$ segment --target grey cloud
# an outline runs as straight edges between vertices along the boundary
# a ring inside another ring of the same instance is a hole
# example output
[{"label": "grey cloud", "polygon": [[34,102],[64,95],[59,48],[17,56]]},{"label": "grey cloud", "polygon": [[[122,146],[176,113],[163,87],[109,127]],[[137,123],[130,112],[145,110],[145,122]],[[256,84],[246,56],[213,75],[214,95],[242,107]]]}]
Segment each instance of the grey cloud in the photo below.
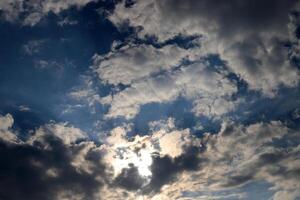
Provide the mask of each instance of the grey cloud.
[{"label": "grey cloud", "polygon": [[124,168],[120,174],[116,177],[114,181],[114,185],[124,188],[127,190],[131,191],[132,190],[137,190],[141,188],[145,184],[146,180],[142,177],[140,175],[137,168],[133,165],[130,165],[129,168]]},{"label": "grey cloud", "polygon": [[[232,109],[232,105],[234,102],[229,103],[226,97],[228,98],[237,91],[237,86],[226,77],[226,72],[216,72],[209,70],[205,63],[194,63],[190,65],[184,66],[173,71],[168,71],[165,73],[147,77],[143,80],[140,80],[133,83],[129,87],[124,90],[102,98],[100,103],[112,105],[107,115],[109,117],[123,116],[127,118],[132,118],[139,112],[140,106],[150,103],[161,103],[173,101],[178,97],[181,96],[193,102],[194,102],[194,112],[198,115],[214,115],[219,116],[227,112]],[[215,107],[211,112],[208,108],[213,103]]]},{"label": "grey cloud", "polygon": [[42,18],[50,12],[54,12],[52,13],[58,14],[62,11],[67,9],[73,6],[79,8],[95,0],[69,0],[63,1],[49,0],[45,1],[41,0],[31,0],[27,1],[23,0],[18,0],[14,1],[0,1],[0,17],[10,22],[15,23],[19,23],[26,26],[33,26],[40,22]]},{"label": "grey cloud", "polygon": [[204,56],[208,53],[214,53],[219,54],[221,58],[227,62],[230,70],[238,75],[246,81],[251,89],[260,91],[264,94],[273,97],[280,86],[293,87],[298,84],[299,76],[299,71],[291,64],[289,56],[290,53],[298,55],[298,50],[292,50],[285,47],[284,43],[294,40],[294,32],[291,28],[295,20],[291,20],[291,12],[294,10],[299,10],[299,5],[297,0],[285,1],[278,0],[274,1],[233,1],[227,2],[223,1],[191,0],[185,1],[181,0],[145,1],[137,1],[131,8],[125,7],[121,3],[117,5],[115,10],[108,18],[117,26],[126,23],[134,27],[142,27],[138,33],[138,37],[143,38],[148,35],[152,35],[157,37],[159,41],[164,41],[179,35],[202,35],[200,42]]},{"label": "grey cloud", "polygon": [[31,56],[35,54],[37,54],[43,49],[43,45],[48,41],[44,39],[45,40],[31,40],[25,44],[24,43],[23,48],[24,52],[28,55],[32,55]]},{"label": "grey cloud", "polygon": [[[222,37],[228,37],[233,38],[240,35],[250,35],[257,36],[264,32],[269,32],[275,34],[280,34],[287,31],[284,29],[289,21],[289,12],[293,9],[297,9],[297,0],[284,1],[278,0],[274,1],[268,0],[263,2],[258,0],[252,1],[241,1],[235,0],[230,2],[201,0],[200,1],[190,0],[185,1],[181,0],[146,1],[140,0],[130,8],[126,8],[119,3],[115,11],[110,17],[113,22],[118,25],[128,20],[129,24],[133,26],[140,26],[144,29],[142,34],[148,34],[156,36],[159,38],[169,38],[179,34],[200,34],[210,32],[216,33]],[[142,12],[144,16],[134,18]],[[133,13],[125,13],[126,10],[131,10]]]},{"label": "grey cloud", "polygon": [[[152,177],[150,183],[146,186],[138,189],[136,195],[142,191],[146,195],[154,199],[165,197],[175,199],[185,199],[181,192],[186,191],[194,192],[195,198],[197,197],[196,193],[201,196],[202,192],[213,192],[225,190],[228,191],[234,190],[244,186],[248,183],[259,181],[265,181],[271,184],[275,199],[279,199],[285,197],[289,199],[294,199],[300,195],[298,191],[300,186],[297,180],[299,179],[299,146],[293,145],[284,148],[280,147],[278,140],[285,140],[290,137],[294,140],[298,132],[294,130],[289,129],[279,122],[271,122],[269,123],[259,123],[246,126],[230,123],[224,124],[221,130],[217,135],[208,134],[201,139],[202,147],[197,146],[184,152],[179,156],[172,158],[167,155],[163,156],[153,156],[153,163],[151,167]],[[290,191],[290,195],[286,194]],[[215,197],[212,194],[211,198]]]},{"label": "grey cloud", "polygon": [[[169,198],[182,198],[182,192],[187,190],[201,194],[201,191],[214,191],[237,188],[253,181],[266,181],[272,184],[277,199],[291,190],[291,199],[300,195],[297,191],[300,187],[298,180],[300,176],[299,165],[299,146],[295,143],[285,148],[280,147],[278,140],[299,140],[298,131],[287,128],[282,122],[259,123],[246,126],[231,122],[223,123],[222,128],[218,134],[205,134],[202,139],[192,137],[188,130],[166,132],[162,130],[152,135],[127,139],[125,131],[119,130],[109,139],[110,143],[99,147],[90,141],[77,142],[76,138],[81,138],[84,134],[75,128],[61,124],[46,125],[36,130],[29,140],[23,142],[19,141],[11,142],[1,139],[0,146],[0,197],[6,199],[59,199],[97,199],[101,198],[120,199],[132,199],[142,196],[152,199],[159,198],[165,195]],[[119,174],[114,177],[108,170],[110,169],[109,162],[114,162],[116,158],[113,154],[105,159],[104,152],[118,151],[122,146],[117,145],[125,145],[122,149],[127,149],[128,157],[132,156],[129,151],[136,155],[143,151],[149,151],[152,161],[148,164],[152,175],[144,178],[139,171],[139,166],[135,163],[124,165]],[[11,128],[14,119],[9,115],[1,117],[2,123],[1,131],[10,131],[10,134],[14,134]],[[174,144],[173,148],[181,146],[182,150],[174,155],[161,151],[167,146]],[[166,135],[171,144],[163,140]],[[175,130],[174,126],[170,125],[167,129]],[[162,148],[156,148],[153,144],[158,144]]]},{"label": "grey cloud", "polygon": [[152,175],[151,181],[148,186],[144,189],[144,193],[153,192],[159,192],[163,185],[169,184],[173,181],[177,181],[176,179],[176,175],[185,171],[190,171],[201,170],[200,165],[202,164],[201,162],[205,163],[205,159],[201,159],[199,156],[200,152],[204,150],[200,147],[192,146],[193,147],[188,147],[184,153],[177,157],[173,158],[167,155],[162,157],[158,156],[153,156],[153,163],[151,167]]},{"label": "grey cloud", "polygon": [[104,167],[98,164],[98,160],[92,160],[92,162],[97,163],[97,170],[91,174],[84,172],[80,172],[71,164],[76,149],[72,149],[65,146],[60,139],[59,139],[49,135],[44,137],[44,145],[48,145],[48,150],[25,144],[21,144],[9,145],[1,140],[0,145],[0,161],[1,165],[0,170],[0,198],[13,200],[22,199],[28,199],[33,200],[44,199],[48,200],[58,199],[59,193],[69,192],[74,197],[78,195],[84,197],[81,199],[91,199],[95,198],[94,194],[98,191],[102,184],[102,183],[94,178],[97,176],[102,176]]},{"label": "grey cloud", "polygon": [[[287,129],[283,124],[277,122],[273,122],[268,124],[254,124],[247,127],[239,126],[230,123],[223,127],[217,137],[212,137],[206,145],[208,150],[204,153],[208,156],[210,162],[214,163],[210,166],[216,168],[208,170],[214,170],[216,174],[210,177],[213,182],[214,187],[227,187],[231,188],[238,187],[252,181],[259,180],[263,180],[275,185],[274,186],[276,193],[289,190],[293,191],[297,191],[300,186],[296,180],[299,176],[298,167],[296,167],[297,159],[299,156],[299,147],[291,145],[285,148],[280,147],[278,140],[283,140],[287,141],[290,137],[294,138],[297,131]],[[218,177],[219,172],[222,178]]]},{"label": "grey cloud", "polygon": [[80,139],[85,136],[83,132],[73,127],[69,127],[65,124],[51,124],[45,125],[34,131],[32,136],[25,140],[19,139],[17,133],[12,127],[14,121],[12,115],[8,114],[0,117],[0,199],[16,200],[18,199],[33,200],[44,199],[48,200],[61,199],[99,199],[99,191],[106,180],[105,167],[102,163],[102,159],[97,147],[93,142],[80,142],[76,139]]},{"label": "grey cloud", "polygon": [[205,164],[205,159],[199,158],[200,152],[204,150],[200,147],[194,146],[190,146],[192,147],[187,147],[185,151],[180,155],[174,158],[173,158],[168,155],[161,156],[157,154],[152,154],[153,162],[150,169],[152,173],[151,178],[149,182],[147,182],[147,178],[143,178],[138,172],[138,170],[134,165],[130,165],[128,168],[124,168],[120,174],[116,177],[114,181],[114,185],[124,188],[130,191],[135,191],[138,193],[151,196],[155,194],[160,192],[160,189],[164,186],[178,180],[176,176],[184,171],[194,171],[199,170],[203,161]]},{"label": "grey cloud", "polygon": [[228,2],[222,1],[212,1],[202,0],[198,1],[192,0],[167,0],[163,1],[158,1],[159,8],[162,10],[163,15],[169,16],[173,19],[189,20],[195,18],[199,18],[205,20],[210,19],[212,22],[217,24],[219,33],[222,37],[234,37],[235,34],[245,33],[250,35],[254,33],[268,31],[274,31],[278,32],[284,26],[288,23],[289,17],[288,13],[293,9],[298,1],[294,0],[284,1],[280,0],[252,1],[240,1],[236,0]]}]

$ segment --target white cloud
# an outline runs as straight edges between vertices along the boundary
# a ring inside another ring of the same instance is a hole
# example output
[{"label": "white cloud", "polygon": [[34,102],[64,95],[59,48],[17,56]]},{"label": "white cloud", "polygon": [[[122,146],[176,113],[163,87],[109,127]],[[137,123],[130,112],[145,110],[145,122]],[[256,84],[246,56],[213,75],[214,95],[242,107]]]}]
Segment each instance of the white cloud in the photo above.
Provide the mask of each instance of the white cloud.
[{"label": "white cloud", "polygon": [[43,126],[42,126],[35,131],[34,135],[29,138],[27,142],[30,144],[34,144],[34,142],[38,141],[43,143],[45,136],[49,134],[51,135],[52,134],[58,138],[62,140],[62,142],[66,145],[70,145],[75,144],[76,141],[85,139],[87,138],[87,134],[79,129],[72,126],[70,126],[65,123],[50,123]]},{"label": "white cloud", "polygon": [[[219,194],[218,191],[230,191],[253,181],[266,181],[273,185],[270,189],[275,192],[274,199],[286,198],[292,200],[299,196],[299,163],[300,147],[296,142],[300,140],[298,131],[289,129],[281,121],[272,121],[268,123],[257,123],[246,126],[229,121],[223,123],[220,131],[216,134],[206,133],[203,138],[197,138],[190,133],[189,129],[177,130],[172,119],[168,119],[165,126],[161,126],[162,121],[156,123],[152,122],[153,127],[161,128],[148,135],[128,138],[126,127],[118,127],[111,131],[104,144],[99,147],[92,142],[82,142],[75,144],[78,139],[86,138],[86,134],[79,129],[63,124],[47,124],[37,129],[27,142],[27,145],[34,145],[37,141],[48,152],[47,146],[50,145],[49,141],[42,139],[49,134],[61,140],[65,146],[73,152],[71,161],[71,165],[80,173],[94,174],[97,169],[96,162],[105,164],[107,175],[106,179],[107,183],[103,188],[99,188],[102,197],[113,199],[159,199],[186,199],[182,192],[186,191],[193,192],[196,199],[199,194],[199,199],[207,197],[212,198],[219,198],[226,197],[226,193]],[[130,191],[120,187],[114,182],[123,169],[129,167],[130,162],[138,168],[140,174],[145,176],[144,188],[150,183],[152,174],[151,166],[156,164],[153,155],[163,158],[167,156],[173,160],[171,171],[178,164],[182,164],[183,160],[179,159],[178,163],[175,160],[188,153],[187,147],[195,147],[203,150],[194,152],[194,159],[199,159],[200,165],[192,170],[176,171],[172,180],[164,183],[159,192],[146,194],[139,190]],[[14,134],[12,130],[13,120],[12,115],[0,116],[0,135],[4,132]],[[45,172],[48,177],[56,178],[60,176],[60,170],[49,167]],[[87,158],[91,153],[99,157],[98,161],[94,157],[93,162]],[[286,141],[288,146],[283,149],[280,145],[280,140]],[[242,198],[245,194],[233,193]],[[205,196],[206,192],[210,192],[210,196]],[[18,145],[23,145],[19,142],[14,143]],[[36,163],[37,167],[42,164]]]},{"label": "white cloud", "polygon": [[[176,184],[183,182],[186,183],[191,182],[186,185],[194,187],[192,183],[196,184],[194,191],[208,190],[217,191],[221,189],[238,187],[244,184],[255,180],[266,181],[274,185],[275,195],[276,196],[283,192],[291,191],[291,196],[295,197],[300,187],[296,177],[299,177],[297,163],[299,162],[296,158],[299,153],[299,147],[288,147],[289,151],[287,153],[286,149],[276,146],[276,140],[281,139],[290,135],[297,134],[287,128],[280,122],[275,121],[268,123],[258,123],[247,126],[243,126],[230,123],[224,123],[220,132],[216,135],[212,135],[208,134],[202,141],[207,141],[206,145],[206,151],[200,156],[209,159],[198,172],[185,175]],[[197,177],[200,179],[193,181],[193,177]],[[204,188],[198,188],[199,184]],[[285,173],[294,174],[290,176]]]},{"label": "white cloud", "polygon": [[256,1],[252,2],[248,1],[241,2],[236,0],[229,3],[221,2],[216,6],[214,2],[206,0],[197,1],[193,0],[182,1],[168,0],[157,1],[155,0],[140,0],[130,7],[125,7],[123,3],[119,3],[114,11],[108,18],[118,27],[122,27],[126,23],[134,27],[141,27],[141,31],[138,32],[138,37],[143,38],[149,35],[155,36],[161,41],[167,40],[177,35],[202,35],[201,44],[203,52],[219,54],[222,59],[228,62],[228,68],[245,80],[249,85],[251,89],[260,91],[264,94],[270,96],[274,96],[278,88],[282,85],[288,87],[293,87],[298,84],[299,76],[299,71],[289,63],[288,51],[283,44],[285,41],[292,40],[289,28],[289,12],[292,9],[299,9],[295,5],[297,1]]},{"label": "white cloud", "polygon": [[0,116],[0,130],[6,130],[12,127],[12,126],[14,122],[14,120],[12,116],[13,115],[7,114],[4,116]]},{"label": "white cloud", "polygon": [[[132,138],[128,138],[126,135],[126,131],[123,127],[118,127],[112,130],[110,136],[106,139],[106,143],[101,146],[101,151],[104,157],[103,158],[108,170],[112,175],[110,182],[114,182],[118,176],[122,173],[122,170],[129,168],[129,164],[131,163],[136,166],[141,176],[144,177],[145,181],[142,187],[146,187],[150,182],[152,177],[151,166],[153,164],[153,160],[152,156],[155,154],[161,157],[168,156],[175,158],[184,154],[186,148],[192,145],[196,145],[200,148],[201,147],[200,140],[193,136],[188,129],[178,131],[172,124],[172,119],[169,119],[170,126],[165,129],[163,128],[154,132],[150,135],[142,136],[138,135]],[[104,187],[101,194],[103,198],[108,199],[120,199],[120,198],[128,200],[139,199],[157,199],[157,196],[141,194],[141,191],[131,192],[125,189],[115,187],[112,192],[111,188],[107,187]],[[125,198],[124,193],[128,193]]]},{"label": "white cloud", "polygon": [[[218,134],[211,134],[207,133],[202,139],[198,139],[192,136],[188,129],[180,131],[174,127],[160,130],[146,136],[137,136],[129,141],[126,137],[126,131],[121,128],[117,128],[108,139],[108,145],[102,147],[108,166],[113,165],[114,159],[118,159],[122,149],[123,152],[121,160],[126,163],[122,167],[127,168],[126,162],[130,162],[130,155],[138,152],[137,148],[141,148],[153,154],[157,154],[162,157],[169,156],[175,159],[187,153],[184,149],[191,146],[199,148],[203,146],[205,150],[196,153],[201,160],[199,168],[189,171],[183,171],[176,174],[174,180],[166,183],[158,193],[143,194],[140,190],[134,191],[129,191],[123,188],[115,188],[114,192],[111,192],[110,188],[104,188],[103,196],[113,199],[124,198],[128,200],[141,198],[154,200],[157,199],[190,199],[181,192],[188,191],[193,194],[193,197],[197,199],[213,198],[220,199],[228,197],[229,198],[228,194],[233,194],[237,197],[244,198],[248,195],[246,190],[245,193],[237,193],[237,189],[249,182],[258,181],[266,181],[273,185],[270,189],[274,191],[274,199],[279,199],[283,197],[294,199],[300,195],[299,192],[300,186],[298,182],[299,172],[299,159],[295,159],[299,156],[299,146],[290,146],[287,148],[282,148],[278,145],[277,141],[290,136],[299,138],[298,133],[288,128],[282,123],[278,121],[273,121],[269,123],[258,123],[247,126],[239,125],[229,121],[223,123],[221,130]],[[126,198],[123,193],[127,193]],[[203,194],[209,194],[207,197]],[[122,171],[119,169],[118,174]]]},{"label": "white cloud", "polygon": [[11,143],[15,143],[19,142],[19,140],[15,133],[11,130],[14,122],[12,115],[8,114],[7,114],[4,116],[0,115],[0,140]]},{"label": "white cloud", "polygon": [[27,112],[32,110],[27,106],[25,105],[20,105],[19,107],[18,105],[18,109],[23,112]]},{"label": "white cloud", "polygon": [[151,45],[140,45],[127,45],[117,50],[113,50],[105,56],[94,55],[94,66],[95,70],[98,74],[100,79],[105,82],[116,85],[120,83],[125,84],[130,84],[137,81],[152,75],[152,74],[160,72],[164,70],[170,70],[180,64],[183,58],[187,57],[190,53],[190,50],[182,49],[175,45],[168,45],[161,48],[156,48]]},{"label": "white cloud", "polygon": [[54,12],[52,13],[58,14],[62,11],[67,9],[73,6],[79,9],[88,3],[95,0],[66,0],[62,1],[52,0],[31,0],[27,1],[23,0],[8,0],[6,1],[0,1],[0,9],[3,13],[4,19],[11,22],[16,23],[16,22],[26,26],[33,26],[40,22],[42,18],[50,12]]},{"label": "white cloud", "polygon": [[76,105],[68,105],[68,107],[62,112],[64,113],[68,112],[72,112],[72,110],[77,108],[86,106],[91,109],[89,110],[93,113],[97,112],[96,111],[96,105],[99,104],[100,104],[100,96],[97,92],[97,89],[93,84],[92,78],[88,76],[81,76],[82,84],[80,87],[77,87],[73,88],[71,92],[69,92],[68,96],[74,100],[75,100],[79,103]]},{"label": "white cloud", "polygon": [[[237,91],[236,85],[228,80],[223,72],[214,72],[210,70],[202,63],[197,63],[186,66],[183,66],[176,70],[150,77],[146,79],[132,83],[130,87],[112,96],[108,96],[101,99],[102,103],[112,105],[107,116],[109,117],[124,116],[128,118],[132,118],[138,113],[140,106],[149,103],[163,103],[173,101],[180,95],[190,100],[195,101],[195,111],[199,114],[206,114],[201,112],[201,109],[196,107],[203,106],[209,107],[210,105],[204,103],[218,100],[224,102],[226,96],[228,97]],[[209,101],[201,101],[201,99],[209,99]],[[216,111],[211,114],[218,114]],[[200,100],[202,104],[198,104]]]}]

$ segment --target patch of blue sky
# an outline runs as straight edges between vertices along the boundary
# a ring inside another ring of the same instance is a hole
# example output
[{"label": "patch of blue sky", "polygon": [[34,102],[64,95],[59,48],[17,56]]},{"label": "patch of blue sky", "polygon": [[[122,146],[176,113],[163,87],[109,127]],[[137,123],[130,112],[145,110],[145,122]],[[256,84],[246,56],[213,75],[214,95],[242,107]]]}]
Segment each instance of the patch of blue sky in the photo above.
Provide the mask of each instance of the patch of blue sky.
[{"label": "patch of blue sky", "polygon": [[[33,27],[25,26],[21,26],[2,21],[0,23],[1,32],[0,33],[0,62],[0,93],[1,103],[0,107],[1,113],[12,113],[15,117],[15,125],[24,130],[31,129],[50,120],[61,121],[69,121],[83,127],[87,126],[83,119],[91,119],[92,115],[79,108],[73,116],[61,117],[61,109],[64,105],[72,103],[71,101],[66,102],[65,100],[71,89],[79,85],[81,75],[88,73],[92,62],[91,57],[96,53],[102,54],[109,51],[113,40],[123,37],[111,23],[99,14],[97,10],[102,6],[113,6],[111,5],[103,5],[99,4],[89,4],[83,9],[79,11],[74,8],[65,11],[59,16],[50,13],[37,25]],[[66,14],[73,20],[78,21],[77,24],[60,26],[57,22]],[[26,52],[24,47],[32,41],[42,41],[37,46],[33,46],[32,52]],[[31,110],[26,112],[18,110],[20,105],[27,105]],[[97,112],[102,112],[100,107]],[[106,90],[101,89],[102,92]],[[78,119],[80,115],[81,120]]]},{"label": "patch of blue sky", "polygon": [[274,120],[291,121],[289,122],[295,121],[295,122],[299,121],[299,117],[295,117],[295,113],[300,106],[300,101],[297,99],[300,99],[299,87],[295,88],[282,88],[278,90],[278,94],[273,98],[261,96],[261,94],[257,92],[252,92],[250,91],[240,96],[244,98],[244,102],[237,107],[234,111],[228,114],[231,118],[244,124],[249,124],[259,122],[266,122]]},{"label": "patch of blue sky", "polygon": [[182,195],[184,197],[206,199],[210,199],[231,200],[241,200],[239,199],[248,200],[252,200],[256,199],[263,200],[269,200],[274,195],[275,191],[269,189],[272,185],[266,182],[262,181],[255,181],[257,182],[252,182],[245,185],[241,187],[235,188],[230,188],[222,190],[214,191],[213,192],[209,191],[194,192],[188,191],[183,192]]},{"label": "patch of blue sky", "polygon": [[220,121],[209,117],[203,116],[197,116],[191,112],[192,108],[192,102],[182,97],[179,97],[174,101],[166,103],[153,103],[142,105],[140,111],[132,121],[134,125],[133,129],[135,134],[137,133],[142,134],[148,134],[150,130],[149,123],[155,121],[162,120],[166,120],[173,117],[176,128],[183,129],[190,128],[191,132],[196,135],[199,136],[206,132],[217,133],[220,128]]}]

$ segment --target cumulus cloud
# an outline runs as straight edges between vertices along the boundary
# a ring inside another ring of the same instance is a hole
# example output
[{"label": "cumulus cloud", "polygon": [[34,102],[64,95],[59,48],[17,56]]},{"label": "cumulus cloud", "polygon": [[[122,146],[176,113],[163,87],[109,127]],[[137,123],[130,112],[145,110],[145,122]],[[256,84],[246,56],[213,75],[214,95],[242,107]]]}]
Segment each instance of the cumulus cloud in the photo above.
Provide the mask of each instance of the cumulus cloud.
[{"label": "cumulus cloud", "polygon": [[13,143],[11,142],[12,138],[7,135],[15,133],[11,128],[14,119],[8,114],[0,119],[1,128],[0,132],[1,136],[0,141],[0,161],[1,165],[0,170],[1,177],[0,186],[0,197],[3,199],[33,199],[52,199],[99,199],[97,194],[102,185],[103,179],[98,177],[104,176],[104,167],[101,163],[101,157],[97,150],[96,145],[89,142],[83,142],[79,144],[71,143],[75,139],[82,136],[82,132],[75,128],[67,127],[62,124],[54,125],[47,125],[43,128],[38,129],[30,138],[25,141],[18,140]]},{"label": "cumulus cloud", "polygon": [[26,26],[33,26],[37,24],[40,20],[50,12],[58,14],[62,11],[67,9],[71,7],[75,7],[80,8],[88,3],[94,0],[71,0],[63,1],[49,0],[45,1],[41,0],[31,0],[27,1],[21,0],[9,0],[7,1],[0,1],[0,16],[6,20],[15,23],[20,23]]},{"label": "cumulus cloud", "polygon": [[246,81],[251,89],[260,91],[269,96],[274,96],[278,87],[282,86],[292,87],[298,85],[299,71],[290,62],[289,53],[289,49],[285,47],[285,43],[292,40],[291,35],[293,35],[289,27],[290,21],[291,11],[298,10],[299,6],[296,0],[287,1],[245,1],[217,2],[204,0],[198,1],[191,0],[185,1],[178,0],[148,1],[139,0],[133,6],[126,6],[120,2],[109,18],[118,28],[127,25],[134,27],[139,27],[138,37],[144,38],[150,35],[157,37],[159,41],[165,41],[179,35],[202,35],[200,43],[204,52],[219,54],[221,58],[227,62],[230,70],[238,75]]},{"label": "cumulus cloud", "polygon": [[161,48],[156,48],[151,45],[134,45],[130,44],[132,45],[127,45],[119,49],[113,50],[104,56],[94,55],[94,61],[95,71],[99,74],[99,78],[103,81],[112,84],[116,85],[120,83],[127,85],[135,82],[141,79],[146,78],[151,75],[160,72],[164,70],[170,70],[174,68],[180,64],[182,60],[190,54],[190,50],[182,49],[175,45],[168,45]]},{"label": "cumulus cloud", "polygon": [[[158,130],[154,130],[150,135],[127,137],[127,127],[118,127],[113,129],[102,145],[97,145],[91,141],[79,141],[86,135],[80,130],[65,124],[52,124],[44,125],[33,132],[29,138],[21,142],[20,140],[13,143],[1,137],[0,145],[1,179],[0,196],[6,199],[17,199],[21,198],[36,199],[44,198],[49,199],[128,199],[184,199],[188,198],[187,194],[193,194],[194,197],[207,198],[226,198],[227,193],[221,194],[216,191],[233,190],[253,181],[265,181],[273,185],[269,189],[274,191],[274,199],[279,199],[283,197],[294,199],[299,196],[299,143],[300,139],[298,130],[289,129],[283,122],[276,121],[243,125],[230,121],[224,122],[218,134],[207,133],[201,138],[197,138],[191,134],[190,129],[178,130],[174,125],[173,119],[169,119],[166,126],[159,126],[163,122],[151,123],[157,127],[162,127]],[[12,115],[1,116],[1,132],[11,129],[13,121]],[[281,140],[288,142],[286,147],[282,147]],[[245,198],[247,194],[239,194],[234,192],[237,196]],[[18,167],[18,173],[12,170],[12,166]],[[210,196],[205,195],[209,190]],[[12,135],[14,130],[10,130]]]},{"label": "cumulus cloud", "polygon": [[11,129],[13,125],[14,121],[13,117],[9,114],[7,114],[4,116],[0,115],[0,139],[5,141],[8,142],[18,142],[18,138],[17,138],[16,134],[14,134],[11,130]]},{"label": "cumulus cloud", "polygon": [[[149,200],[190,199],[247,199],[249,191],[241,189],[252,183],[263,182],[274,200],[285,199],[296,200],[300,195],[300,142],[298,121],[300,111],[291,106],[290,112],[272,119],[256,113],[263,122],[256,119],[246,119],[244,123],[229,114],[232,110],[239,112],[241,102],[246,104],[248,99],[256,101],[259,94],[274,98],[281,87],[298,87],[299,75],[299,67],[295,66],[299,58],[299,34],[300,16],[298,12],[300,5],[296,0],[285,1],[281,0],[249,1],[233,0],[229,2],[205,0],[138,0],[136,1],[118,1],[107,17],[120,31],[127,30],[126,34],[117,34],[120,40],[113,43],[110,51],[103,54],[95,54],[92,58],[93,65],[79,78],[80,86],[72,86],[63,102],[70,100],[62,113],[72,112],[76,108],[88,108],[83,112],[92,112],[93,118],[84,119],[93,121],[95,126],[105,124],[105,131],[92,135],[69,123],[50,121],[25,133],[18,125],[14,126],[14,122],[28,114],[29,106],[19,106],[16,119],[10,114],[0,115],[0,199],[90,200],[109,199],[116,200],[121,199],[128,200],[145,199]],[[47,0],[9,0],[0,2],[0,17],[5,20],[25,26],[34,26],[50,13],[58,14],[72,7],[81,8],[93,0],[69,0],[65,1]],[[191,114],[194,127],[180,126],[176,127],[178,119],[168,118],[159,114],[142,124],[148,124],[149,130],[147,135],[142,135],[133,128],[144,115],[140,110],[150,104],[171,104],[180,98],[189,104],[187,112]],[[22,46],[25,54],[31,56],[39,54],[46,40],[32,40]],[[34,59],[34,64],[38,69],[63,68],[63,63],[45,59]],[[213,133],[202,127],[207,119],[220,123],[221,128]],[[70,25],[78,23],[67,17],[57,23],[61,26]],[[248,89],[255,91],[255,95],[250,94]],[[190,45],[182,45],[186,40]],[[74,65],[67,60],[65,64]]]},{"label": "cumulus cloud", "polygon": [[[103,158],[108,170],[112,170],[111,188],[115,188],[115,192],[111,193],[108,188],[104,189],[105,198],[119,199],[120,198],[130,199],[147,198],[151,199],[154,194],[158,193],[163,186],[168,184],[173,181],[176,181],[176,175],[184,171],[197,170],[200,165],[201,160],[198,156],[202,150],[200,140],[191,135],[188,129],[180,131],[175,129],[175,127],[171,127],[154,132],[151,135],[143,136],[138,135],[130,139],[126,137],[126,129],[119,127],[112,131],[110,136],[107,139],[107,143],[101,147],[104,154]],[[129,193],[126,195],[123,193]]]},{"label": "cumulus cloud", "polygon": [[32,143],[36,141],[42,140],[44,139],[44,135],[51,134],[58,138],[66,145],[68,145],[75,144],[77,141],[86,139],[87,137],[86,133],[85,133],[79,129],[71,126],[69,126],[65,123],[51,123],[43,126],[37,129],[35,133],[28,141],[28,142]]},{"label": "cumulus cloud", "polygon": [[195,111],[199,114],[205,114],[205,112],[202,113],[200,108],[196,107],[201,100],[201,106],[209,107],[207,101],[209,104],[217,99],[223,99],[224,102],[226,98],[228,98],[237,91],[236,85],[228,79],[226,77],[226,73],[211,71],[204,63],[196,63],[187,66],[183,66],[175,70],[149,77],[149,78],[132,83],[128,88],[110,96],[107,96],[101,99],[102,103],[111,105],[109,112],[106,116],[111,117],[124,116],[127,118],[132,118],[138,113],[140,106],[150,103],[163,103],[175,100],[177,97],[182,96],[190,100],[195,100]]},{"label": "cumulus cloud", "polygon": [[[275,186],[269,189],[275,190],[275,196],[279,195],[288,191],[292,191],[291,194],[294,198],[298,195],[299,185],[297,181],[298,173],[298,168],[295,163],[297,163],[296,155],[299,147],[297,145],[288,147],[289,150],[278,146],[278,140],[297,134],[287,128],[280,122],[272,122],[268,123],[259,123],[246,126],[238,125],[230,123],[224,123],[220,132],[216,135],[207,134],[203,139],[204,145],[206,150],[200,156],[207,159],[201,170],[188,174],[183,174],[175,184],[174,187],[185,187],[192,191],[204,191],[208,190],[215,191],[221,190],[225,188],[236,188],[255,180],[267,181]],[[287,172],[293,174],[292,176],[287,176]]]},{"label": "cumulus cloud", "polygon": [[0,116],[0,130],[6,130],[12,127],[13,123],[14,123],[14,119],[13,118],[10,114],[6,114],[5,116]]},{"label": "cumulus cloud", "polygon": [[[273,186],[268,189],[273,190],[275,199],[284,197],[294,199],[300,195],[298,191],[300,187],[298,183],[299,173],[298,161],[299,151],[299,145],[291,145],[287,148],[281,148],[279,140],[299,140],[298,131],[287,128],[282,122],[274,121],[267,123],[258,123],[245,126],[228,121],[223,123],[221,130],[216,134],[207,133],[202,139],[196,138],[190,134],[188,129],[180,131],[167,129],[163,129],[146,136],[137,136],[131,140],[126,139],[125,129],[120,128],[116,129],[109,138],[111,146],[105,146],[106,152],[107,166],[114,168],[113,159],[119,159],[126,164],[118,172],[110,187],[115,188],[114,193],[110,192],[109,188],[105,188],[103,193],[105,197],[115,199],[173,199],[189,199],[184,195],[190,193],[196,198],[211,198],[222,199],[231,198],[225,193],[221,195],[220,191],[230,191],[238,197],[247,198],[247,193],[237,194],[235,189],[255,181],[267,181]],[[147,179],[140,174],[139,170],[140,166],[130,158],[134,154],[139,158],[141,149],[151,152],[151,162],[147,165],[152,173]],[[208,192],[209,196],[202,196]],[[115,167],[121,166],[117,164]]]}]

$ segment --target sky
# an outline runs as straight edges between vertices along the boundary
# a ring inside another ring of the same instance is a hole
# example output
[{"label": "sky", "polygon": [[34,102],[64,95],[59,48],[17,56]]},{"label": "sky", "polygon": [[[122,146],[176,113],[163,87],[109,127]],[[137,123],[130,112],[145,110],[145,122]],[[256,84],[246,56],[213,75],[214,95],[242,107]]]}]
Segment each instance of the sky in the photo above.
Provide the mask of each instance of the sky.
[{"label": "sky", "polygon": [[292,0],[137,0],[0,0],[0,200],[212,200],[300,200],[300,1]]}]

